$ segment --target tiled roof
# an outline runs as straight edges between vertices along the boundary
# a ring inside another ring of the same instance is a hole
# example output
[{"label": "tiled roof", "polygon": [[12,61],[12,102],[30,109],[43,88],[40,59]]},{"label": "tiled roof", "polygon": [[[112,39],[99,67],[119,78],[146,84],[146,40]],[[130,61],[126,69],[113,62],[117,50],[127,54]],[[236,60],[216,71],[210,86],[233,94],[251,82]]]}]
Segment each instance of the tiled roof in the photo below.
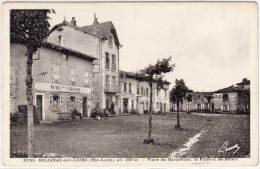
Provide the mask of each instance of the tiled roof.
[{"label": "tiled roof", "polygon": [[116,30],[112,22],[113,21],[109,21],[101,23],[85,26],[81,27],[82,30],[88,32],[99,35],[100,36],[107,38],[108,36],[108,35],[112,33],[114,36],[116,45],[119,46],[120,44],[116,31]]},{"label": "tiled roof", "polygon": [[50,29],[49,34],[53,32],[55,30],[63,26],[69,26],[75,29],[91,35],[95,36],[99,38],[108,38],[108,36],[111,32],[113,34],[115,38],[115,42],[117,46],[120,46],[120,43],[117,35],[116,30],[112,22],[113,21],[109,21],[92,25],[82,26],[83,27],[76,26],[67,21],[63,21],[62,23],[56,25]]},{"label": "tiled roof", "polygon": [[88,31],[82,28],[83,27],[76,26],[70,23],[71,22],[64,21],[63,22],[54,26],[50,29],[49,34],[50,34],[57,29],[63,26],[69,26],[75,29],[88,34],[95,36],[99,38],[101,38],[103,37],[98,35],[98,34],[91,31]]},{"label": "tiled roof", "polygon": [[[120,76],[121,77],[125,77],[123,76],[131,78],[138,80],[144,81],[148,81],[148,77],[140,73],[136,72],[137,73],[131,72],[129,72],[120,70],[119,72]],[[168,84],[168,85],[171,83],[165,80],[164,81],[163,80],[164,84]]]},{"label": "tiled roof", "polygon": [[240,90],[238,88],[232,85],[232,86],[227,87],[222,89],[220,89],[214,92],[215,93],[230,93],[237,92]]},{"label": "tiled roof", "polygon": [[96,60],[96,58],[92,56],[88,55],[85,54],[78,51],[76,51],[72,49],[65,47],[59,46],[49,42],[45,42],[43,45],[43,47],[44,47],[48,48],[53,49],[60,52],[74,56],[80,57],[87,60],[91,61]]},{"label": "tiled roof", "polygon": [[[42,45],[42,47],[43,47],[55,50],[60,52],[66,54],[74,56],[80,57],[87,60],[91,61],[96,60],[96,58],[92,56],[88,55],[85,54],[74,50],[66,47],[56,45],[52,43],[48,42],[44,42]],[[24,41],[16,39],[17,40],[12,40],[11,43],[25,44]]]},{"label": "tiled roof", "polygon": [[244,79],[243,80],[243,81],[239,83],[235,84],[238,85],[250,85],[250,80]]}]

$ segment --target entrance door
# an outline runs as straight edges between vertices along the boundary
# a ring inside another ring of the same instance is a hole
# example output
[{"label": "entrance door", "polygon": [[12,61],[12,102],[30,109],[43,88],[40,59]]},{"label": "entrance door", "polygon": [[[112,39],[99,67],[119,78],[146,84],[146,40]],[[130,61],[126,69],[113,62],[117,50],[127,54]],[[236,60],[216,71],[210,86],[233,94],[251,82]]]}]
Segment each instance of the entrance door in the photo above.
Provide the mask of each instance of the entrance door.
[{"label": "entrance door", "polygon": [[83,117],[87,117],[87,111],[88,113],[87,104],[87,97],[83,97]]},{"label": "entrance door", "polygon": [[106,109],[109,110],[110,108],[110,98],[106,98]]},{"label": "entrance door", "polygon": [[43,120],[43,106],[42,108],[43,104],[42,102],[43,100],[43,96],[41,95],[36,95],[36,108],[39,120]]},{"label": "entrance door", "polygon": [[123,100],[123,111],[124,113],[128,113],[128,100],[129,99],[125,98]]}]

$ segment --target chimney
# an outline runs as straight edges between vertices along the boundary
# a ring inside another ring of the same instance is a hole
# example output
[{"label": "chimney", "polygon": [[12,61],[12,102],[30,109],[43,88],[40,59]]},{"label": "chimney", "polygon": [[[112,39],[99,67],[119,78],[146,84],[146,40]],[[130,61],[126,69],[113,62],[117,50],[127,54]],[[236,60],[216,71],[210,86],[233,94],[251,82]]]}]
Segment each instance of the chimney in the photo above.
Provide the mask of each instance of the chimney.
[{"label": "chimney", "polygon": [[76,21],[75,17],[72,17],[71,24],[74,26],[76,26]]},{"label": "chimney", "polygon": [[95,25],[99,24],[98,20],[95,13],[94,14],[94,18],[93,25]]}]

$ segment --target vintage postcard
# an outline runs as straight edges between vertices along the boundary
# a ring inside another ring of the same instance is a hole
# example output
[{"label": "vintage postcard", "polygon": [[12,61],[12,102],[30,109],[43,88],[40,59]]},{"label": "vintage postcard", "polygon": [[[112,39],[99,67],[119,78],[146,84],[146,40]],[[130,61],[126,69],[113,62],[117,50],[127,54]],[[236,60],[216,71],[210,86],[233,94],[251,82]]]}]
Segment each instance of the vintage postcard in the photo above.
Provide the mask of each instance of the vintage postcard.
[{"label": "vintage postcard", "polygon": [[59,166],[70,167],[84,166],[101,167],[167,167],[180,166],[189,167],[216,166],[220,167],[231,166],[236,167],[257,166],[259,155],[259,99],[258,78],[259,74],[258,43],[258,2],[124,2],[32,3],[6,2],[2,4],[2,71],[3,79],[2,95],[3,99],[2,110],[3,138],[2,156],[4,166],[47,166],[55,167]]}]

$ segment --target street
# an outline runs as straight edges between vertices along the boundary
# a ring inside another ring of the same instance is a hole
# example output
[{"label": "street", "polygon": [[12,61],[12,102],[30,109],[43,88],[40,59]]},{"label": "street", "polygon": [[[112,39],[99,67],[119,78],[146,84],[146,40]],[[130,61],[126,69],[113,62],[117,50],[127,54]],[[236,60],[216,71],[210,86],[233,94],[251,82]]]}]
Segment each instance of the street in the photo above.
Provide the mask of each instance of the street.
[{"label": "street", "polygon": [[[52,153],[59,154],[71,157],[83,157],[87,158],[98,157],[105,157],[110,158],[115,157],[120,158],[157,158],[155,157],[167,158],[174,152],[182,149],[189,140],[192,143],[180,157],[212,157],[210,158],[219,157],[231,158],[236,157],[244,157],[248,156],[250,148],[249,115],[232,115],[226,114],[212,115],[196,113],[189,114],[185,113],[180,113],[180,118],[182,130],[175,130],[174,126],[176,123],[176,114],[172,113],[169,115],[153,115],[153,125],[152,138],[155,139],[155,144],[143,144],[143,140],[147,138],[148,122],[148,117],[145,115],[138,115],[111,117],[107,120],[88,120],[63,122],[47,124],[35,125],[35,153]],[[26,125],[17,124],[19,125],[11,125],[11,152],[26,151],[27,144],[26,139],[27,134]],[[202,131],[195,143],[191,138],[197,135]]]}]

